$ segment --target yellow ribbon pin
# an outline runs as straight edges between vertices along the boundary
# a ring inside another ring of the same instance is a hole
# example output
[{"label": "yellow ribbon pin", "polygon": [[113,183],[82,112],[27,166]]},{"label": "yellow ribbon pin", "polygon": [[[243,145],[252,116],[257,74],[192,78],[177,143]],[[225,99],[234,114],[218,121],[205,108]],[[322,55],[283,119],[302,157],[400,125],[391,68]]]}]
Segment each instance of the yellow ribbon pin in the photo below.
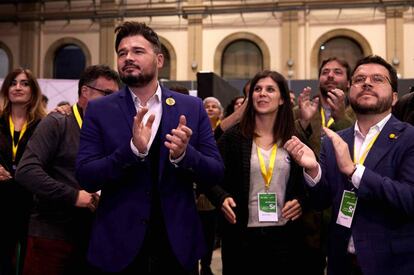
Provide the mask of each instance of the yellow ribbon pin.
[{"label": "yellow ribbon pin", "polygon": [[166,99],[166,104],[170,106],[176,105],[175,104],[175,100],[172,98],[170,97]]}]

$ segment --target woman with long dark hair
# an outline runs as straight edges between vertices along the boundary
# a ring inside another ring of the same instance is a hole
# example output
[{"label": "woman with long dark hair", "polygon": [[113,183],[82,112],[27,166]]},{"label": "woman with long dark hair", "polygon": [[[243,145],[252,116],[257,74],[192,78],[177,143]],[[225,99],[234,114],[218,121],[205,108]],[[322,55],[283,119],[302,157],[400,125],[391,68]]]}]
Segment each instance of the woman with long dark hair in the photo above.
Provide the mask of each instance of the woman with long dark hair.
[{"label": "woman with long dark hair", "polygon": [[30,71],[26,69],[18,68],[9,73],[4,80],[0,92],[1,101],[0,124],[0,213],[2,221],[0,228],[0,274],[15,274],[15,268],[19,268],[20,258],[23,259],[25,247],[25,243],[29,213],[32,197],[30,193],[26,191],[14,181],[14,173],[28,141],[38,123],[46,114],[42,102],[42,95],[37,81]]},{"label": "woman with long dark hair", "polygon": [[220,206],[226,220],[222,228],[222,250],[223,274],[298,274],[300,247],[302,240],[301,225],[298,220],[302,212],[302,202],[304,194],[303,186],[303,173],[299,166],[291,160],[288,153],[283,148],[284,143],[294,134],[294,121],[288,86],[284,77],[275,71],[264,71],[257,74],[252,80],[246,108],[240,123],[224,133],[218,143],[226,169],[224,181],[212,189],[210,194],[216,205]]}]

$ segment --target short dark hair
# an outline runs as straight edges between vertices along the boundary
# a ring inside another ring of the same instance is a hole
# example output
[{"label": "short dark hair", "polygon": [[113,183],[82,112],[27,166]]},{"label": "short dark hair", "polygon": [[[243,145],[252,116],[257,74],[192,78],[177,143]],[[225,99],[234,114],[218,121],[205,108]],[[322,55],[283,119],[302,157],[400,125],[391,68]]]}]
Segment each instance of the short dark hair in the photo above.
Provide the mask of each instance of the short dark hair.
[{"label": "short dark hair", "polygon": [[278,107],[277,117],[273,126],[273,134],[275,142],[280,141],[284,144],[295,132],[293,111],[290,102],[290,93],[286,79],[279,73],[275,71],[265,70],[264,71],[257,73],[251,81],[251,82],[246,109],[242,117],[240,124],[242,135],[246,138],[253,138],[257,135],[255,131],[256,126],[255,121],[256,112],[254,108],[252,98],[255,86],[259,80],[264,78],[269,77],[276,83],[280,91],[280,95],[284,102],[284,103]]},{"label": "short dark hair", "polygon": [[115,51],[118,52],[118,47],[122,39],[129,36],[141,35],[148,41],[152,44],[155,53],[161,53],[161,43],[158,36],[155,31],[144,23],[131,21],[127,21],[120,25],[115,28],[116,37],[115,44]]},{"label": "short dark hair", "polygon": [[119,76],[117,72],[111,69],[109,66],[105,65],[91,65],[93,66],[88,66],[82,73],[79,80],[78,87],[78,96],[82,95],[81,94],[81,90],[82,86],[87,85],[94,85],[94,83],[99,77],[103,77],[109,80],[111,80],[115,81],[118,85],[118,87],[121,87],[121,81]]},{"label": "short dark hair", "polygon": [[322,61],[321,66],[320,64],[318,76],[319,78],[322,72],[322,68],[328,63],[332,61],[336,61],[337,62],[343,67],[346,69],[346,73],[347,79],[349,82],[351,79],[351,68],[349,64],[346,60],[336,57],[331,57]]},{"label": "short dark hair", "polygon": [[381,57],[377,55],[370,55],[358,60],[352,73],[353,76],[355,72],[359,66],[366,64],[377,64],[382,66],[386,68],[388,71],[390,78],[390,84],[392,88],[393,92],[398,92],[398,78],[397,73],[394,67],[389,63]]}]

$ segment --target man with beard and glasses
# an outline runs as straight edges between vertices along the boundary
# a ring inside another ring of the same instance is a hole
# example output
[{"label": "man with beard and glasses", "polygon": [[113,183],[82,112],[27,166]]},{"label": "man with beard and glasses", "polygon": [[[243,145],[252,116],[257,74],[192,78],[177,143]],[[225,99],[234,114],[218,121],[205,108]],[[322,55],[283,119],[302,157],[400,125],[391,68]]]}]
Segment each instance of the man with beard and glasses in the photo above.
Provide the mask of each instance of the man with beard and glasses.
[{"label": "man with beard and glasses", "polygon": [[119,74],[126,86],[117,93],[89,103],[84,119],[80,140],[80,147],[77,160],[77,175],[81,186],[90,192],[102,191],[89,246],[88,259],[96,269],[96,273],[135,274],[190,274],[198,272],[198,261],[206,251],[202,228],[196,207],[193,192],[193,182],[206,186],[213,183],[212,178],[218,181],[222,178],[224,169],[211,129],[209,119],[199,98],[177,93],[160,86],[157,77],[164,60],[159,39],[156,33],[144,23],[125,22],[115,29],[116,35],[115,47]]},{"label": "man with beard and glasses", "polygon": [[351,69],[349,65],[346,61],[336,57],[332,57],[322,61],[319,71],[319,95],[312,99],[310,87],[306,87],[298,97],[298,106],[295,110],[296,119],[295,124],[299,137],[306,142],[315,152],[317,156],[319,156],[321,140],[324,134],[321,128],[327,127],[335,131],[347,128],[353,124],[355,120],[355,116],[351,108],[348,104],[347,96],[350,83],[350,77]]},{"label": "man with beard and glasses", "polygon": [[312,202],[315,206],[322,209],[332,206],[332,220],[330,225],[328,259],[328,274],[343,275],[347,274],[382,275],[414,275],[414,127],[395,118],[391,113],[392,107],[397,100],[397,75],[395,69],[381,57],[369,56],[358,61],[353,73],[349,97],[350,103],[355,112],[357,120],[354,126],[337,133],[325,127],[327,137],[323,139],[319,165],[312,150],[295,137],[288,141],[285,146],[295,160],[303,167]]}]

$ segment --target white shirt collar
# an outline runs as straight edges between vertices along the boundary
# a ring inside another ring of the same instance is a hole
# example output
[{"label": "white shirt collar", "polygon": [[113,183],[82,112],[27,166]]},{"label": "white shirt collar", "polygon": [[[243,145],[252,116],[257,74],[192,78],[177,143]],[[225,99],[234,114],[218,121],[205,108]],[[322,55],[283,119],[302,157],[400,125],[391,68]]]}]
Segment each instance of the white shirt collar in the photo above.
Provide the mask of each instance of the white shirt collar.
[{"label": "white shirt collar", "polygon": [[[157,88],[154,94],[147,102],[147,104],[151,105],[154,101],[158,103],[161,101],[161,94],[162,96],[161,88],[158,82],[157,83]],[[130,92],[134,103],[137,109],[139,107],[143,107],[139,98],[133,93],[129,87],[127,87],[129,91]]]},{"label": "white shirt collar", "polygon": [[[391,113],[389,114],[376,124],[371,127],[368,132],[370,132],[373,130],[378,133],[379,132],[383,129],[385,125],[391,117]],[[364,137],[364,136],[360,130],[358,125],[358,121],[356,121],[354,128],[354,134],[355,136],[358,135],[362,137]]]}]

